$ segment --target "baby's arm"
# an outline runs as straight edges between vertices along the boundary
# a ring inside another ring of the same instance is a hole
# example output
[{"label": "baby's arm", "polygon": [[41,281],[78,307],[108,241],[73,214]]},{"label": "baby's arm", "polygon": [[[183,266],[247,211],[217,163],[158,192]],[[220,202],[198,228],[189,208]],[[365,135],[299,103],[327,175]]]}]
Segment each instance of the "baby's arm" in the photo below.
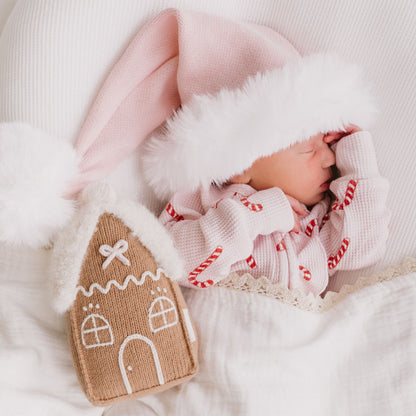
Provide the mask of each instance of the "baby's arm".
[{"label": "baby's arm", "polygon": [[246,259],[251,255],[254,241],[258,235],[266,235],[275,231],[288,232],[294,227],[294,218],[292,209],[288,200],[280,189],[274,188],[263,191],[257,192],[249,196],[236,195],[232,192],[215,203],[205,213],[202,207],[199,194],[179,194],[175,195],[159,218],[172,236],[175,245],[185,262],[185,269],[186,275],[180,283],[187,286],[206,287],[228,276],[232,265],[238,261]]},{"label": "baby's arm", "polygon": [[330,276],[338,270],[352,270],[366,267],[375,263],[381,258],[385,251],[388,234],[389,213],[386,207],[386,199],[389,186],[387,180],[381,177],[378,170],[375,152],[370,133],[362,131],[357,131],[352,134],[341,138],[333,147],[336,153],[336,164],[342,176],[331,183],[330,189],[337,199],[333,204],[328,220],[321,229],[320,236],[328,255],[328,264]]}]

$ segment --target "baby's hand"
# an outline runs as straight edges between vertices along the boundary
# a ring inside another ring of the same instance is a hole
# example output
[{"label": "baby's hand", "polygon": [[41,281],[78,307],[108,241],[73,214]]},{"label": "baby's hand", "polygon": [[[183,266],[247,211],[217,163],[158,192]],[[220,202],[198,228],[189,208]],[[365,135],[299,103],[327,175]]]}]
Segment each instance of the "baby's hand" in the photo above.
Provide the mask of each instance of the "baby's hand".
[{"label": "baby's hand", "polygon": [[330,146],[334,144],[344,137],[363,130],[361,128],[355,125],[350,125],[344,129],[346,130],[344,131],[332,131],[327,133],[324,137],[324,142],[330,145]]},{"label": "baby's hand", "polygon": [[306,214],[306,210],[300,202],[294,198],[288,195],[286,195],[287,198],[292,208],[295,222],[294,227],[291,231],[293,231],[297,233],[299,233],[300,229],[300,225],[299,216],[303,216]]}]

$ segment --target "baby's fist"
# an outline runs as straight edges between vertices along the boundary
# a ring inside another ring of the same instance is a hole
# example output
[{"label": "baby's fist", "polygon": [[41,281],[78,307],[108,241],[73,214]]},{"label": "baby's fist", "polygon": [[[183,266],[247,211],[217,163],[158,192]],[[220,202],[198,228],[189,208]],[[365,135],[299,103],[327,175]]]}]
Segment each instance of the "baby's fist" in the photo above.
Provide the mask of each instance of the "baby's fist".
[{"label": "baby's fist", "polygon": [[292,197],[288,195],[286,195],[287,198],[290,204],[293,211],[294,219],[295,223],[293,228],[291,231],[298,233],[299,233],[300,229],[300,225],[299,216],[303,216],[306,214],[306,210],[302,204],[299,201]]},{"label": "baby's fist", "polygon": [[355,125],[351,124],[344,129],[346,130],[338,131],[332,131],[327,133],[324,137],[324,142],[331,146],[337,142],[342,138],[363,130],[361,128]]}]

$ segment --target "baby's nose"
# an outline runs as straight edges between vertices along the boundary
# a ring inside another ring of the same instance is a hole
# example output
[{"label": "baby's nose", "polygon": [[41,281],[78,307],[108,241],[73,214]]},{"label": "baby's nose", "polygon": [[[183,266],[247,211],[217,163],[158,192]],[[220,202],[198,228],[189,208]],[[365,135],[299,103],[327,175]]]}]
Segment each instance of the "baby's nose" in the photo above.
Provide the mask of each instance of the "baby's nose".
[{"label": "baby's nose", "polygon": [[335,165],[336,161],[335,153],[333,152],[329,146],[330,145],[326,145],[324,150],[323,153],[323,160],[322,160],[324,169],[325,168],[330,167],[334,165]]}]

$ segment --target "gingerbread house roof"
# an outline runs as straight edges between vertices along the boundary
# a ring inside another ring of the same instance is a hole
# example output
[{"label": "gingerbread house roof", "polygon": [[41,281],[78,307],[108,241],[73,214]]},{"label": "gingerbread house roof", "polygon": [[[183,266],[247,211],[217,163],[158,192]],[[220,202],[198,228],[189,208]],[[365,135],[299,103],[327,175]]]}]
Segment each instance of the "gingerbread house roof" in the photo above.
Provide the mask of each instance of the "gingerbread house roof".
[{"label": "gingerbread house roof", "polygon": [[134,201],[118,198],[114,190],[110,185],[100,183],[87,186],[81,195],[77,212],[66,227],[62,230],[55,243],[51,260],[50,276],[53,290],[53,305],[58,312],[62,313],[68,310],[76,297],[77,291],[77,286],[83,263],[89,244],[95,232],[100,216],[105,213],[110,213],[120,219],[152,254],[155,260],[169,278],[176,280],[182,277],[183,271],[183,262],[179,256],[167,231],[153,214],[142,205]]}]

